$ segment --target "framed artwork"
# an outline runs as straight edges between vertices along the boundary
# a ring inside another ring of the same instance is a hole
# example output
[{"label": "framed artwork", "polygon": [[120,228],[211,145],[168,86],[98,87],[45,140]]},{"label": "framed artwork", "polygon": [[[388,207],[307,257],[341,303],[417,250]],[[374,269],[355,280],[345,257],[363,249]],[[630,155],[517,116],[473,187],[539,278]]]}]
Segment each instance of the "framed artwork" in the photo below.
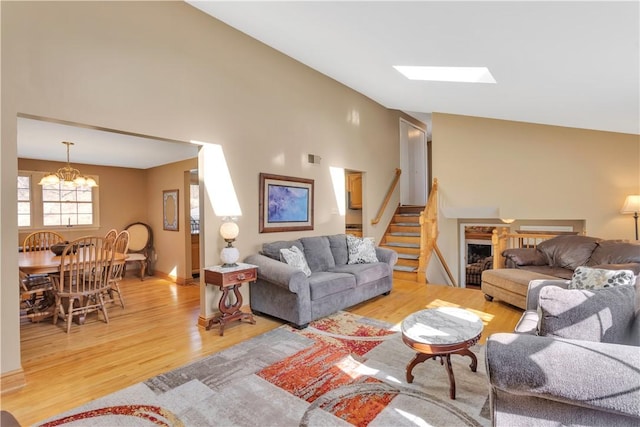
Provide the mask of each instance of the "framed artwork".
[{"label": "framed artwork", "polygon": [[163,229],[170,231],[178,231],[179,227],[178,190],[176,189],[174,190],[163,190]]},{"label": "framed artwork", "polygon": [[308,179],[260,173],[259,194],[259,233],[307,230],[314,230],[314,180]]}]

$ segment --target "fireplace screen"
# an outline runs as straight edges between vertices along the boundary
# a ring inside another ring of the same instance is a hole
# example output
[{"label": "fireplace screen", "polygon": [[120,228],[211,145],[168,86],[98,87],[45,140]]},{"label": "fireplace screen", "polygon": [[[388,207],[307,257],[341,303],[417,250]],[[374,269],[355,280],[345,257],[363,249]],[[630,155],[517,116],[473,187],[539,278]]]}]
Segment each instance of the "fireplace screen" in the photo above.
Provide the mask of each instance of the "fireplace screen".
[{"label": "fireplace screen", "polygon": [[467,242],[467,264],[471,264],[483,260],[483,259],[492,255],[492,247],[491,242],[487,242],[477,243]]}]

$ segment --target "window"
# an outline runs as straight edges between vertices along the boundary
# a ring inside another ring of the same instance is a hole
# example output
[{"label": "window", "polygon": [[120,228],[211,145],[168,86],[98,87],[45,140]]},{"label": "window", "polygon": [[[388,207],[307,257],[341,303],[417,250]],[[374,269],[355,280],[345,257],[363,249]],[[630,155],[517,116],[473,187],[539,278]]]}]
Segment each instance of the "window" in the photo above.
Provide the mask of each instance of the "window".
[{"label": "window", "polygon": [[29,227],[31,224],[31,180],[30,176],[17,176],[17,184],[18,218],[18,227]]},{"label": "window", "polygon": [[93,225],[92,188],[75,187],[62,182],[57,184],[42,185],[43,224],[45,227],[52,226]]},{"label": "window", "polygon": [[26,228],[64,228],[77,226],[82,227],[98,227],[98,191],[87,187],[75,187],[65,184],[50,184],[41,186],[37,184],[42,176],[43,172],[32,172],[20,171],[18,175],[18,226]]}]

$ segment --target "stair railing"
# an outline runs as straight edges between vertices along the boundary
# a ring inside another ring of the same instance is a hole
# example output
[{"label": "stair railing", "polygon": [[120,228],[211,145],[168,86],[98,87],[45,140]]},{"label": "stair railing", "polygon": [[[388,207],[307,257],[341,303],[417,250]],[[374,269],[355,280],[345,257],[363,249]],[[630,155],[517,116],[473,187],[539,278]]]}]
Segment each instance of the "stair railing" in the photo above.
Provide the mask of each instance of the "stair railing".
[{"label": "stair railing", "polygon": [[437,203],[438,183],[437,178],[434,178],[432,186],[425,209],[421,213],[419,221],[421,229],[419,260],[417,275],[417,280],[421,283],[427,283],[426,270],[431,258],[432,253],[435,251],[443,266],[453,286],[456,286],[455,280],[444,258],[437,245],[437,239],[439,234],[437,213],[438,209]]},{"label": "stair railing", "polygon": [[401,173],[401,169],[396,168],[394,177],[387,193],[378,212],[376,217],[371,220],[371,225],[375,225],[379,223],[385,211],[393,193],[398,184]]},{"label": "stair railing", "polygon": [[437,197],[438,185],[437,178],[434,178],[432,186],[425,209],[421,213],[419,219],[420,229],[420,241],[419,260],[417,274],[417,281],[421,283],[427,282],[426,274],[426,270],[435,246],[438,235],[437,218]]}]

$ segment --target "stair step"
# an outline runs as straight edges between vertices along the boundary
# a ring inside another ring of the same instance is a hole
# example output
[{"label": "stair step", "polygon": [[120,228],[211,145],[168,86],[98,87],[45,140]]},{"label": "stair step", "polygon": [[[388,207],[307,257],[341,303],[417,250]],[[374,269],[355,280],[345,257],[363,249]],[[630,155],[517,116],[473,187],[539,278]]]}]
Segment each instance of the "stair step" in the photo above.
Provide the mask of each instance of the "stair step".
[{"label": "stair step", "polygon": [[385,243],[386,246],[392,246],[395,248],[411,248],[420,249],[420,244],[416,243],[401,243],[392,242],[388,243]]},{"label": "stair step", "polygon": [[414,254],[398,253],[398,258],[402,259],[413,260],[417,260],[419,259],[419,255]]},{"label": "stair step", "polygon": [[394,215],[398,216],[409,217],[418,217],[421,215],[418,213],[397,213]]},{"label": "stair step", "polygon": [[395,236],[416,237],[420,237],[420,233],[404,232],[391,232],[390,235]]},{"label": "stair step", "polygon": [[409,227],[415,227],[420,225],[414,222],[397,222],[395,223],[390,224],[394,226]]},{"label": "stair step", "polygon": [[403,243],[391,242],[389,243],[385,243],[386,246],[396,247],[413,248],[419,248],[420,246],[419,244],[407,243]]},{"label": "stair step", "polygon": [[416,270],[416,268],[415,267],[399,265],[395,265],[394,268],[394,270],[398,271],[409,272],[415,272]]}]

